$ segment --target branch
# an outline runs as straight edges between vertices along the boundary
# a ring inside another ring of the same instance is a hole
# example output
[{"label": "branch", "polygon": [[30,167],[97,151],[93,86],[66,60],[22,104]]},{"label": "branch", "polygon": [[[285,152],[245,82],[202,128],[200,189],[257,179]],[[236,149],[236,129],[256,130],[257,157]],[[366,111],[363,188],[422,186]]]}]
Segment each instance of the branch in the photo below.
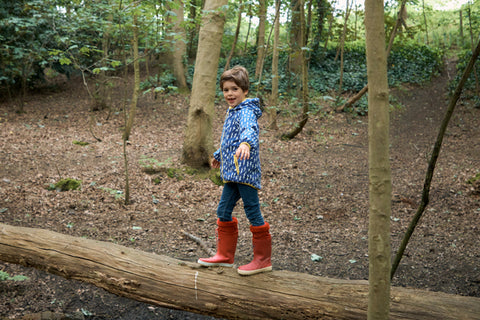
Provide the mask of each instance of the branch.
[{"label": "branch", "polygon": [[182,233],[190,239],[199,244],[206,253],[211,256],[215,255],[215,252],[203,241],[199,238],[183,230],[181,230]]}]

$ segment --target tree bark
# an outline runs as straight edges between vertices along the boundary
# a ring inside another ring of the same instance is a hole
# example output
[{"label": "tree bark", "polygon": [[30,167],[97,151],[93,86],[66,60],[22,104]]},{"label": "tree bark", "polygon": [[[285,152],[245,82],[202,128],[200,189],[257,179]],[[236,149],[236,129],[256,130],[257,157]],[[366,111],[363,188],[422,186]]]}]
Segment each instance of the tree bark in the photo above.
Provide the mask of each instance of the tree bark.
[{"label": "tree bark", "polygon": [[279,23],[280,15],[280,0],[275,0],[275,10],[274,33],[273,49],[272,58],[272,65],[271,69],[272,79],[272,91],[271,95],[270,100],[271,107],[269,111],[269,122],[270,120],[269,129],[278,130],[277,117],[278,104],[279,100],[278,94],[279,82],[279,74],[278,70],[279,58],[279,48],[278,50],[279,43],[279,39],[280,21]]},{"label": "tree bark", "polygon": [[172,49],[169,53],[169,58],[171,61],[172,70],[176,80],[176,84],[180,92],[188,93],[188,90],[184,60],[187,50],[186,41],[186,32],[184,26],[184,2],[181,0],[176,0],[172,5],[166,4],[167,8],[174,12],[176,16],[167,16],[170,25],[172,35],[168,37],[172,44]]},{"label": "tree bark", "polygon": [[239,6],[238,11],[237,24],[233,42],[232,45],[231,50],[228,56],[224,69],[225,71],[229,69],[231,60],[233,58],[238,40],[240,31],[242,18],[243,8],[242,0],[239,0]]},{"label": "tree bark", "polygon": [[302,112],[301,118],[297,124],[288,132],[281,135],[281,140],[288,140],[292,139],[302,131],[308,120],[309,116],[309,102],[308,79],[308,68],[306,54],[304,49],[305,45],[305,17],[303,8],[304,6],[304,0],[296,0],[299,7],[299,30],[297,30],[297,45],[299,46],[298,51],[295,55],[299,65],[295,68],[300,68],[301,79],[299,79],[301,84],[301,90]]},{"label": "tree bark", "polygon": [[297,88],[297,97],[301,98],[301,82],[302,62],[303,64],[302,55],[303,47],[305,38],[304,33],[305,16],[304,9],[304,0],[291,0],[291,14],[290,35],[289,66],[288,64],[289,71],[294,75],[290,75],[290,85],[291,85]]},{"label": "tree bark", "polygon": [[[46,230],[11,226],[0,223],[0,260],[39,269],[71,279],[87,282],[117,295],[160,306],[230,319],[365,319],[366,315],[368,286],[366,281],[338,280],[285,271],[276,271],[250,277],[242,277],[233,269],[200,268],[195,264],[110,243],[70,236]],[[463,319],[480,319],[480,299],[426,291],[402,288],[393,288],[391,297],[392,305],[391,319],[440,319],[444,320]]]},{"label": "tree bark", "polygon": [[202,25],[200,29],[198,51],[197,51],[195,68],[186,129],[184,141],[182,158],[183,162],[192,167],[196,168],[209,167],[210,158],[214,150],[212,135],[212,121],[214,114],[214,104],[218,65],[225,20],[224,12],[221,11],[221,7],[227,5],[228,0],[207,0],[204,9],[205,14],[202,18]]},{"label": "tree bark", "polygon": [[[133,18],[133,40],[134,70],[134,87],[127,119],[126,120],[124,132],[122,137],[123,143],[124,168],[125,170],[125,197],[124,201],[126,205],[130,204],[130,191],[128,163],[127,146],[127,142],[129,139],[132,131],[137,108],[138,98],[138,94],[140,90],[140,73],[139,56],[138,33],[138,24],[137,13],[134,13]],[[125,110],[126,117],[127,115]]]},{"label": "tree bark", "polygon": [[266,19],[267,8],[266,7],[266,0],[259,0],[259,12],[258,16],[259,20],[258,32],[257,43],[257,56],[255,74],[255,79],[259,79],[261,72],[262,74],[266,43],[265,41]]},{"label": "tree bark", "polygon": [[338,95],[341,95],[342,91],[343,80],[344,68],[344,54],[345,44],[347,29],[347,25],[349,17],[351,11],[351,7],[349,7],[349,1],[347,0],[346,3],[346,8],[344,25],[341,38],[339,51],[340,49],[340,75],[338,91]]},{"label": "tree bark", "polygon": [[387,57],[385,45],[384,16],[384,5],[383,0],[365,0],[365,7],[367,73],[369,88],[368,104],[369,110],[368,121],[369,159],[369,227],[368,231],[369,247],[369,291],[368,320],[378,320],[389,319],[390,303],[390,280],[391,258],[390,232],[391,194],[392,189],[389,156],[389,99],[387,69]]}]

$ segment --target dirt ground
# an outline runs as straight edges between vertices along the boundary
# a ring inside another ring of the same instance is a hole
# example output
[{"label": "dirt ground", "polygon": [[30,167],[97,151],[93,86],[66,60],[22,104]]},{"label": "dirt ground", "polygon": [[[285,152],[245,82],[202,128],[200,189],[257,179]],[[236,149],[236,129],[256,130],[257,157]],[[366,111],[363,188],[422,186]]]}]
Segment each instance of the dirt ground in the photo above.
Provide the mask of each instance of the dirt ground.
[{"label": "dirt ground", "polygon": [[[171,178],[165,173],[148,174],[142,164],[154,160],[159,166],[182,168],[180,160],[188,103],[186,97],[172,96],[155,99],[147,95],[141,97],[134,130],[128,147],[132,205],[123,205],[124,172],[122,142],[123,113],[102,111],[95,113],[92,129],[101,142],[95,140],[90,131],[89,103],[81,82],[70,82],[29,95],[24,114],[15,114],[13,105],[3,102],[0,106],[0,223],[46,229],[61,233],[115,243],[192,262],[206,255],[199,246],[180,233],[182,229],[201,238],[214,248],[215,211],[222,189],[211,182],[188,174]],[[293,120],[284,115],[279,118],[279,132],[267,130],[267,117],[261,119],[262,188],[260,195],[264,217],[271,225],[274,270],[287,270],[341,279],[368,279],[367,235],[368,223],[368,118],[335,113],[320,112],[311,116],[303,132],[293,141],[280,141],[276,135],[289,129]],[[478,221],[480,213],[480,189],[465,182],[480,171],[480,110],[466,100],[458,104],[446,134],[432,184],[430,203],[413,236],[391,285],[480,297],[480,235]],[[395,253],[420,200],[429,156],[448,102],[446,94],[447,83],[454,75],[454,67],[450,63],[441,75],[423,87],[404,86],[391,92],[404,107],[391,109],[391,161],[393,188],[391,228],[393,253]],[[209,317],[156,307],[119,297],[87,284],[68,280],[41,271],[0,262],[0,269],[12,276],[23,275],[29,278],[24,281],[0,281],[0,318],[13,319],[48,311],[74,319],[205,319]],[[234,211],[241,224],[235,264],[246,264],[251,258],[251,236],[240,204]],[[47,187],[63,178],[82,179],[82,189],[66,192],[50,191]],[[215,142],[219,140],[225,107],[223,103],[216,106],[217,115],[214,125]],[[74,141],[89,142],[86,146],[76,145]],[[319,255],[319,261],[312,260],[312,255]]]}]

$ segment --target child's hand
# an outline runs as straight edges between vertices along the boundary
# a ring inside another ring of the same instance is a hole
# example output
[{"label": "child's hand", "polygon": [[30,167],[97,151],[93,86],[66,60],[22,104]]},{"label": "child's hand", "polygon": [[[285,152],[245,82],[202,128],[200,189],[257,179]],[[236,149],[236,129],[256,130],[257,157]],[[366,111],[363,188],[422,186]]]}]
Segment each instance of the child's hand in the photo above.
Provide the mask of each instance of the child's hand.
[{"label": "child's hand", "polygon": [[237,159],[241,160],[245,160],[250,158],[250,147],[248,144],[244,143],[242,143],[236,151],[235,156],[236,154]]},{"label": "child's hand", "polygon": [[217,160],[213,158],[211,161],[210,166],[211,164],[211,167],[216,169],[220,168],[220,162]]}]

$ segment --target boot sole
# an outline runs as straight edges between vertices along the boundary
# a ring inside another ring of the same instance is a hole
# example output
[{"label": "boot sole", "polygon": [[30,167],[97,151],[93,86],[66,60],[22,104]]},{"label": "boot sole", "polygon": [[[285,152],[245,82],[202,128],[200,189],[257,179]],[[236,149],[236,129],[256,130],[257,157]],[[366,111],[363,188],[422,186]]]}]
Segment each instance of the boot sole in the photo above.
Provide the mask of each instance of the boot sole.
[{"label": "boot sole", "polygon": [[251,275],[266,272],[272,271],[272,266],[271,266],[263,268],[252,270],[245,270],[237,269],[237,272],[241,275]]},{"label": "boot sole", "polygon": [[224,263],[212,263],[199,260],[196,262],[203,266],[210,267],[218,266],[227,267],[233,267],[234,264]]}]

